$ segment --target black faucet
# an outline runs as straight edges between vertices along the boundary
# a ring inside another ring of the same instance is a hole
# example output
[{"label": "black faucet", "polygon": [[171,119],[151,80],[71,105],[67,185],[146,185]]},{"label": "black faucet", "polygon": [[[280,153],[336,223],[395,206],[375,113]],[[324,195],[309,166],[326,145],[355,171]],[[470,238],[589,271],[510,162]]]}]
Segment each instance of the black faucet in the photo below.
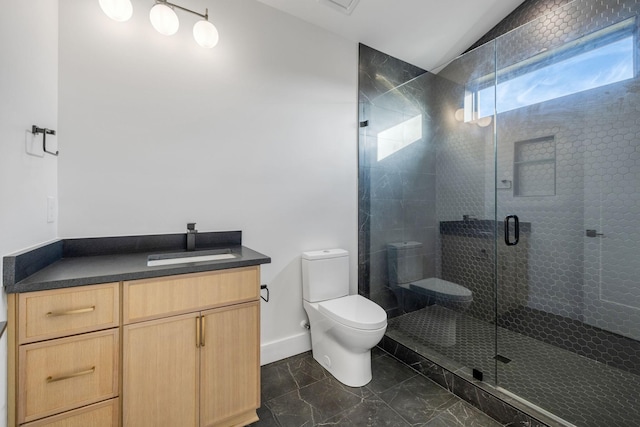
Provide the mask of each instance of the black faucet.
[{"label": "black faucet", "polygon": [[196,237],[197,231],[195,228],[196,223],[188,223],[187,226],[187,251],[193,251],[195,250],[196,242]]}]

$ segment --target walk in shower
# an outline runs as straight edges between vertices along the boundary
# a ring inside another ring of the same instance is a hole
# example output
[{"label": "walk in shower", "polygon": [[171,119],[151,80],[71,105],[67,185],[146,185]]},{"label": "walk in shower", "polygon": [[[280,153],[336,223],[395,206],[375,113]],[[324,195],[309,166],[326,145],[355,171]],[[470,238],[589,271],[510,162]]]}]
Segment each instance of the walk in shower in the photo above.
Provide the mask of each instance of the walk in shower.
[{"label": "walk in shower", "polygon": [[384,307],[390,317],[386,337],[465,379],[491,388],[577,426],[640,426],[640,89],[638,25],[640,1],[616,0],[576,0],[461,56],[432,74],[361,46],[359,177],[360,214],[359,291]]}]

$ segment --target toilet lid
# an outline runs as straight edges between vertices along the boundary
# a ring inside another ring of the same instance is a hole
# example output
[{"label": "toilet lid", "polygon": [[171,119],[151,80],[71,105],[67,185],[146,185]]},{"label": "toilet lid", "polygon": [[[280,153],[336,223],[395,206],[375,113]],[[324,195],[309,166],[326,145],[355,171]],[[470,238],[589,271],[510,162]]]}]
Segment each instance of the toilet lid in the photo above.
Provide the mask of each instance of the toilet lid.
[{"label": "toilet lid", "polygon": [[378,329],[386,326],[387,322],[387,316],[385,311],[377,304],[359,295],[352,295],[325,301],[319,303],[318,306],[319,311],[328,317],[344,325],[359,329],[368,330]]},{"label": "toilet lid", "polygon": [[427,295],[444,298],[457,301],[472,301],[472,292],[468,289],[458,284],[441,279],[435,278],[427,278],[412,283],[408,286],[412,290]]}]

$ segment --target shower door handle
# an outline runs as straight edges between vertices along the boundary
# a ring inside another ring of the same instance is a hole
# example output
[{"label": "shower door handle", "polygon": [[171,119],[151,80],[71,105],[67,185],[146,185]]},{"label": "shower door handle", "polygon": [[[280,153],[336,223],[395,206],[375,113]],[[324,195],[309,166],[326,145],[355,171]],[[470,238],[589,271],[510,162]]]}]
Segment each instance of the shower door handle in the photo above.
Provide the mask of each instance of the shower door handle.
[{"label": "shower door handle", "polygon": [[[504,224],[504,234],[505,244],[508,246],[514,246],[518,244],[519,240],[519,219],[517,215],[509,215],[505,217]],[[515,220],[514,221],[514,239],[515,240],[511,241],[510,236],[509,224],[511,219]]]}]

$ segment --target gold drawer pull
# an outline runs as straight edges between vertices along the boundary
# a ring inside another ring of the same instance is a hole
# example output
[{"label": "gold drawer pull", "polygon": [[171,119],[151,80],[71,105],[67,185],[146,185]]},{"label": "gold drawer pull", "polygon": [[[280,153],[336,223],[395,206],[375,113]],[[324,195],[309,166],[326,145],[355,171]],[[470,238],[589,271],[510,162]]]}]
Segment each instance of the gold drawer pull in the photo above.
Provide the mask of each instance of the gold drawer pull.
[{"label": "gold drawer pull", "polygon": [[47,317],[52,317],[68,315],[78,314],[90,312],[95,310],[95,306],[91,306],[91,307],[82,308],[73,310],[61,311],[54,311],[46,313]]},{"label": "gold drawer pull", "polygon": [[50,376],[46,378],[46,382],[49,383],[60,381],[85,375],[91,374],[95,372],[95,366],[90,369],[83,371],[63,376],[58,377],[54,377]]}]

